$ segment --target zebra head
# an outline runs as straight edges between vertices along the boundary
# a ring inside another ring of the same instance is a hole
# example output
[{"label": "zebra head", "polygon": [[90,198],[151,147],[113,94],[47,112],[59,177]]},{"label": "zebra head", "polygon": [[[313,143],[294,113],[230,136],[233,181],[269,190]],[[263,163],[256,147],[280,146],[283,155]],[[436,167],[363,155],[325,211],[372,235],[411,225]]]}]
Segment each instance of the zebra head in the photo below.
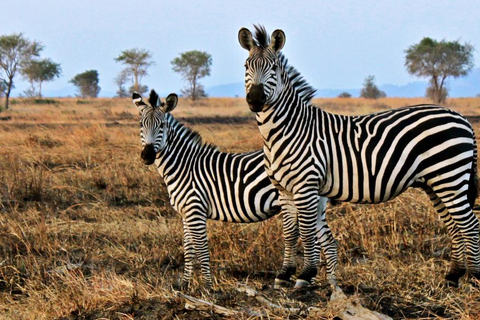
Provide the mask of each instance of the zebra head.
[{"label": "zebra head", "polygon": [[283,66],[278,54],[285,44],[286,38],[284,32],[278,29],[273,32],[270,39],[263,26],[255,26],[255,38],[254,40],[252,34],[248,29],[244,28],[240,29],[238,37],[241,46],[249,52],[249,56],[245,63],[245,77],[246,99],[252,112],[260,112],[264,109],[265,105],[270,105],[280,95],[283,84],[281,74]]},{"label": "zebra head", "polygon": [[150,105],[146,104],[139,93],[135,92],[133,93],[132,98],[134,104],[139,110],[141,116],[140,123],[141,128],[140,135],[143,148],[141,153],[141,157],[146,165],[153,164],[156,158],[156,154],[165,146],[168,132],[168,126],[166,122],[165,116],[167,112],[171,112],[176,107],[178,100],[177,94],[173,94],[168,95],[165,102],[162,103],[157,93],[152,89],[148,101]]}]

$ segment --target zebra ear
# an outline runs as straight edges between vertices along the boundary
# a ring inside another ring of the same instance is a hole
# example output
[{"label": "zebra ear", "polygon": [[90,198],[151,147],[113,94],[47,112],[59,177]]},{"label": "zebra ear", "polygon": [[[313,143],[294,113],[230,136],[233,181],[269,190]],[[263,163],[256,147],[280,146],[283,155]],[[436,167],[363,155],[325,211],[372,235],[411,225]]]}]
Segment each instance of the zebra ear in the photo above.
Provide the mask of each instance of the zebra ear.
[{"label": "zebra ear", "polygon": [[286,41],[286,37],[284,32],[282,30],[278,29],[272,33],[270,47],[276,52],[280,51],[284,46]]},{"label": "zebra ear", "polygon": [[172,93],[168,95],[166,99],[166,103],[164,104],[162,103],[161,109],[163,113],[171,112],[177,106],[178,100],[178,96],[174,93]]},{"label": "zebra ear", "polygon": [[143,99],[139,93],[135,92],[132,95],[132,101],[133,103],[139,110],[141,112],[148,106],[143,100]]},{"label": "zebra ear", "polygon": [[252,34],[248,29],[243,27],[243,28],[240,29],[238,35],[238,39],[241,46],[248,51],[250,51],[254,46],[253,37],[252,39]]}]

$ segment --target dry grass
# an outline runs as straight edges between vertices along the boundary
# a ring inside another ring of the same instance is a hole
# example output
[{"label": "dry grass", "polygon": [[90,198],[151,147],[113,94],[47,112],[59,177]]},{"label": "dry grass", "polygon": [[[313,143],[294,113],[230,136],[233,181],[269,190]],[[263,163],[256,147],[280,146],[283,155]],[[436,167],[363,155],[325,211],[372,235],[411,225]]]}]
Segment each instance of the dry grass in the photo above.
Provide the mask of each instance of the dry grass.
[{"label": "dry grass", "polygon": [[[43,104],[28,100],[15,100],[11,111],[1,113],[12,120],[0,122],[0,318],[11,319],[193,319],[213,316],[206,313],[183,310],[183,301],[173,291],[183,269],[181,220],[170,207],[163,183],[153,168],[144,166],[139,158],[138,114],[129,99],[104,99],[82,100],[64,98]],[[425,195],[415,190],[410,190],[395,200],[381,205],[363,205],[341,204],[328,210],[329,223],[340,245],[339,281],[345,292],[358,294],[366,307],[389,315],[396,319],[478,319],[480,315],[480,291],[466,282],[459,289],[443,288],[442,279],[448,268],[450,242],[445,230]],[[203,291],[200,283],[195,283],[188,293],[234,309],[259,306],[256,301],[234,291],[236,282],[246,282],[279,303],[289,306],[324,306],[331,290],[326,286],[323,266],[318,276],[319,288],[311,292],[273,291],[271,287],[275,273],[280,267],[283,247],[279,218],[256,224],[236,225],[208,222],[212,260],[212,272],[216,279],[215,291],[209,294]],[[259,149],[261,144],[255,122],[243,99],[208,99],[195,104],[182,98],[174,115],[202,134],[207,141],[219,145],[221,149],[236,152]],[[316,99],[316,105],[336,113],[359,114],[428,101],[421,99],[385,99],[374,101],[359,99]],[[451,99],[447,105],[467,115],[479,115],[480,99]],[[277,310],[266,310],[272,318],[289,316]]]}]

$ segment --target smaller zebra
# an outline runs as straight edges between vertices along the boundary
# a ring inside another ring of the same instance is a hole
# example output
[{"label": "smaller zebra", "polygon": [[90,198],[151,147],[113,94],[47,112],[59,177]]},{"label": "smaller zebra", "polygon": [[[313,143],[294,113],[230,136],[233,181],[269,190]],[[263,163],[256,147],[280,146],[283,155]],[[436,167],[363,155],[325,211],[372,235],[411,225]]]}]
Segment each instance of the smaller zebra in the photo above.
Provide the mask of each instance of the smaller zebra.
[{"label": "smaller zebra", "polygon": [[[185,265],[182,280],[182,287],[187,287],[192,277],[195,257],[199,259],[204,283],[210,289],[212,282],[206,225],[207,219],[240,223],[249,223],[263,221],[279,213],[283,213],[283,230],[285,242],[283,265],[275,280],[275,287],[288,285],[291,276],[296,272],[295,255],[299,234],[296,208],[290,200],[280,198],[277,190],[272,184],[265,171],[262,150],[239,154],[221,152],[213,145],[204,143],[200,135],[178,122],[170,113],[177,106],[178,98],[176,94],[170,94],[163,103],[152,89],[147,105],[138,93],[133,93],[132,99],[134,104],[139,110],[141,116],[140,125],[140,135],[143,148],[141,157],[146,165],[154,164],[166,184],[172,207],[182,216],[184,233],[183,237]],[[331,283],[335,283],[335,272],[337,264],[337,244],[326,222],[325,213],[327,198],[320,197],[317,219],[317,239],[326,259],[327,280]]]}]

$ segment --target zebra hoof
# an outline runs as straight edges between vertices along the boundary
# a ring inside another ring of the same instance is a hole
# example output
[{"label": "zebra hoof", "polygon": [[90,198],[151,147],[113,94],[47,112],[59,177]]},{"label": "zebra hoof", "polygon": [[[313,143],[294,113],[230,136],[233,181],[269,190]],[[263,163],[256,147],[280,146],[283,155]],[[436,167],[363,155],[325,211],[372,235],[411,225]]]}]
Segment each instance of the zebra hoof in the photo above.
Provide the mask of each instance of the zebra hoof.
[{"label": "zebra hoof", "polygon": [[290,281],[277,278],[276,277],[274,284],[274,289],[277,290],[283,288],[287,288],[291,286],[291,285]]},{"label": "zebra hoof", "polygon": [[459,287],[459,283],[460,277],[464,275],[465,274],[464,270],[463,272],[449,272],[445,277],[445,286],[448,287],[457,288]]},{"label": "zebra hoof", "polygon": [[450,279],[445,279],[445,285],[446,287],[457,288],[459,287],[459,283],[458,281],[448,280]]},{"label": "zebra hoof", "polygon": [[172,286],[173,289],[179,291],[184,291],[188,289],[189,287],[189,283],[181,280],[180,281],[176,281]]},{"label": "zebra hoof", "polygon": [[300,288],[304,288],[310,285],[310,283],[308,281],[300,279],[298,279],[297,278],[296,283],[294,287],[296,289]]}]

